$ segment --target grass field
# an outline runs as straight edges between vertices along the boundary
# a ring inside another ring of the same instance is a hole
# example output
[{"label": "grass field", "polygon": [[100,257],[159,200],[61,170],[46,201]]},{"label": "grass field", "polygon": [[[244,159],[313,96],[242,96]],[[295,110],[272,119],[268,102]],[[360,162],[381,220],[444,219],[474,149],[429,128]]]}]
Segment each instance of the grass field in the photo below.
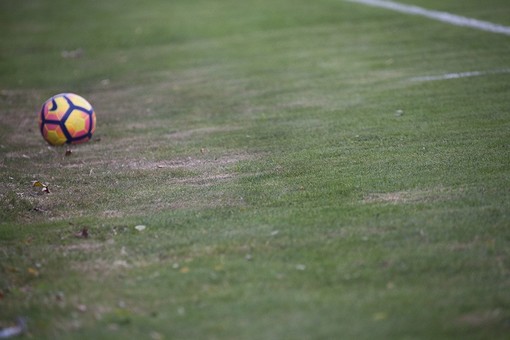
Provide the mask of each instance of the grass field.
[{"label": "grass field", "polygon": [[[12,326],[18,317],[27,318],[28,338],[56,339],[506,339],[510,330],[510,37],[342,0],[172,1],[123,1],[2,0],[0,10],[0,328]],[[98,126],[92,142],[72,147],[67,157],[65,148],[47,146],[37,129],[37,113],[44,100],[60,92],[76,92],[89,100],[97,111]],[[510,26],[510,4],[505,0],[401,0],[409,4]],[[31,186],[34,179],[49,184],[49,195]],[[441,79],[442,75],[477,71],[477,76]],[[75,237],[87,227],[89,238]]]}]

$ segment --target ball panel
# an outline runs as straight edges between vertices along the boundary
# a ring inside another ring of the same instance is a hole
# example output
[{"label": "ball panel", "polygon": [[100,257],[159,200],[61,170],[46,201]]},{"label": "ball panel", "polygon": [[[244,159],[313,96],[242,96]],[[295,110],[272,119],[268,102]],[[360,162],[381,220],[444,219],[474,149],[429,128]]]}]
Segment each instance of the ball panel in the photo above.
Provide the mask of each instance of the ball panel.
[{"label": "ball panel", "polygon": [[60,126],[61,125],[55,124],[47,123],[43,125],[42,133],[44,138],[49,144],[54,145],[61,145],[67,142],[67,138]]},{"label": "ball panel", "polygon": [[64,124],[67,130],[72,138],[78,138],[85,135],[89,132],[90,120],[90,116],[88,113],[84,112],[79,109],[74,109],[67,118]]},{"label": "ball panel", "polygon": [[44,113],[43,113],[45,120],[55,120],[55,121],[63,119],[67,111],[69,110],[70,106],[68,102],[65,97],[61,96],[55,96],[46,102],[44,108]]},{"label": "ball panel", "polygon": [[89,111],[92,110],[92,106],[91,105],[87,100],[80,96],[72,93],[67,93],[66,96],[73,104],[74,106],[84,108],[84,109]]}]

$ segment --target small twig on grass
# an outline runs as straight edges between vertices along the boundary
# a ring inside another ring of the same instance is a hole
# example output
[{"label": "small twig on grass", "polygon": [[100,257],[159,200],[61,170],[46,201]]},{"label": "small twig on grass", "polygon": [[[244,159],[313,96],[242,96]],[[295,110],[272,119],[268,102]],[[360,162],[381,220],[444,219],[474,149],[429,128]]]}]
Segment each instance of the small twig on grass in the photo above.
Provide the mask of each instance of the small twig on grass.
[{"label": "small twig on grass", "polygon": [[75,237],[80,238],[88,238],[89,236],[88,229],[89,228],[86,227],[82,228],[82,230],[74,234]]}]

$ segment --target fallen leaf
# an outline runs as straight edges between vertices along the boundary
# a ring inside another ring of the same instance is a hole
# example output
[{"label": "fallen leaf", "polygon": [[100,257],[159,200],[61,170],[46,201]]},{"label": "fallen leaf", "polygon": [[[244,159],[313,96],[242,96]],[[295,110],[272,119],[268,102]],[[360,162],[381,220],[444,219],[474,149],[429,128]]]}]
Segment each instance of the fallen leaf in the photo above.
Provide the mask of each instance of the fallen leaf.
[{"label": "fallen leaf", "polygon": [[144,225],[139,225],[135,226],[135,229],[139,231],[142,231],[146,229],[146,226]]},{"label": "fallen leaf", "polygon": [[34,187],[43,187],[45,186],[42,182],[35,180],[37,181],[32,181],[33,188]]},{"label": "fallen leaf", "polygon": [[42,188],[41,191],[48,193],[50,193],[50,191],[47,184],[45,184],[37,180],[36,181],[32,181],[32,186],[34,187],[38,187]]},{"label": "fallen leaf", "polygon": [[189,272],[191,270],[187,267],[182,267],[180,270],[181,273],[185,274]]},{"label": "fallen leaf", "polygon": [[31,275],[35,277],[38,277],[39,275],[39,271],[37,269],[30,267],[27,270],[27,272]]}]

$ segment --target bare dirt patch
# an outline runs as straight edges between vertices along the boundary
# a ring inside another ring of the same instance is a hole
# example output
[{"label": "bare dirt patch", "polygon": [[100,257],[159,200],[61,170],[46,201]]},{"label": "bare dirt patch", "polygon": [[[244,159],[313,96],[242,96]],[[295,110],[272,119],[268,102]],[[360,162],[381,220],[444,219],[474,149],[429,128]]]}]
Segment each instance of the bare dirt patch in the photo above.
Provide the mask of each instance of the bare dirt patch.
[{"label": "bare dirt patch", "polygon": [[219,168],[234,164],[244,160],[248,160],[253,158],[253,156],[246,154],[229,154],[216,157],[192,157],[180,158],[169,160],[151,161],[143,160],[133,161],[128,164],[129,168],[136,170],[165,169],[177,169],[201,171],[213,168]]},{"label": "bare dirt patch", "polygon": [[404,204],[412,204],[430,202],[446,201],[451,200],[458,196],[459,192],[452,189],[444,188],[440,188],[425,190],[414,190],[385,193],[370,193],[364,196],[363,202],[368,204],[373,203]]},{"label": "bare dirt patch", "polygon": [[480,312],[475,312],[463,315],[456,319],[456,324],[474,327],[482,327],[491,325],[496,323],[500,320],[501,316],[500,310],[494,310],[490,311]]},{"label": "bare dirt patch", "polygon": [[103,247],[104,243],[87,241],[85,242],[76,243],[72,244],[63,246],[62,247],[63,252],[70,251],[91,252]]},{"label": "bare dirt patch", "polygon": [[174,132],[166,135],[167,138],[179,140],[192,138],[197,135],[205,135],[215,133],[234,131],[240,128],[239,127],[231,126],[215,126],[213,127],[207,127],[187,130]]}]

